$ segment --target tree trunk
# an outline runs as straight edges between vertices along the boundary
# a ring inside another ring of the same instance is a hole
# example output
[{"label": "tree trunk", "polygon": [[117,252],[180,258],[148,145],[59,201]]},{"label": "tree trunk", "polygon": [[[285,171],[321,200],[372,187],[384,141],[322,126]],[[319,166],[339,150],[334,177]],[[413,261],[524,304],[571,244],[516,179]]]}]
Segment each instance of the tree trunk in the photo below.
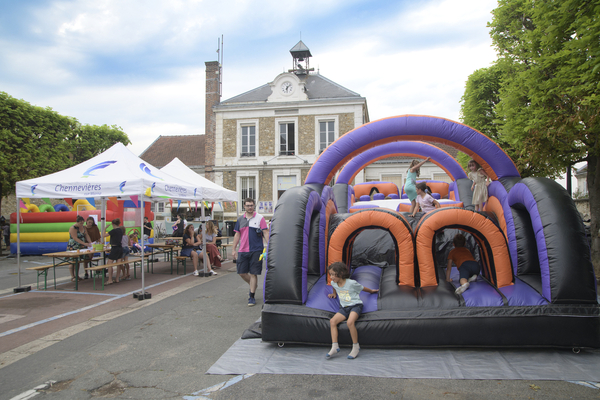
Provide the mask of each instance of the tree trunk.
[{"label": "tree trunk", "polygon": [[592,260],[597,280],[600,276],[600,161],[598,156],[590,155],[588,157],[587,180],[591,221],[591,248]]}]

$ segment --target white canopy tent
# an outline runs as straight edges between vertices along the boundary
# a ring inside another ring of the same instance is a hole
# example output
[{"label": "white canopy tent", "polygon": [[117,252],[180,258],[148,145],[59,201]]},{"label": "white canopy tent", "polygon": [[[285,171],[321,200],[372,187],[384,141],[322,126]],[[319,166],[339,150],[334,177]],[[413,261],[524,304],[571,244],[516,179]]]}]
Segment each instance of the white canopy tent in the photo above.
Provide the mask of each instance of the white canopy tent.
[{"label": "white canopy tent", "polygon": [[[182,161],[175,157],[172,161],[160,170],[179,178],[201,189],[202,196],[202,200],[212,202],[224,201],[237,202],[238,198],[237,192],[225,188],[201,176],[185,165]],[[203,248],[206,249],[205,230],[205,225],[202,223],[203,241]],[[206,273],[207,252],[203,251],[204,261],[204,272]],[[204,222],[204,208],[202,205],[201,210],[202,221]]]},{"label": "white canopy tent", "polygon": [[189,183],[190,184],[202,189],[202,200],[207,201],[223,201],[238,202],[238,196],[236,192],[231,190],[226,189],[211,181],[201,176],[185,165],[182,161],[175,157],[172,161],[160,170]]},{"label": "white canopy tent", "polygon": [[[102,233],[105,229],[106,199],[110,197],[131,197],[136,204],[138,199],[143,210],[145,201],[156,201],[168,198],[188,200],[202,200],[202,191],[199,187],[170,175],[166,172],[152,166],[135,155],[121,143],[117,143],[101,154],[73,167],[48,175],[37,178],[16,182],[16,195],[18,205],[21,198],[93,198],[102,200]],[[20,207],[17,205],[17,253],[19,272],[19,289],[21,286],[20,263]],[[143,261],[142,262],[142,296],[144,296],[145,286]],[[142,260],[144,261],[143,247],[143,235],[141,235],[142,244]],[[140,226],[143,226],[143,212],[141,212]]]}]

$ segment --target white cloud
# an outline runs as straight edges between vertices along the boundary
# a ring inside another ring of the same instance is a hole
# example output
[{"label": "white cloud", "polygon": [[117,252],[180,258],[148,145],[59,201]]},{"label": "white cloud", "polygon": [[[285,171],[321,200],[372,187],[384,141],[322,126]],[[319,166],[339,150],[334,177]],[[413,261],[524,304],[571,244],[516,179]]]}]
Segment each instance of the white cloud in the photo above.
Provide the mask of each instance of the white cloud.
[{"label": "white cloud", "polygon": [[467,76],[476,69],[487,66],[495,57],[485,23],[491,19],[490,11],[497,5],[495,0],[432,1],[423,3],[374,3],[366,1],[316,0],[282,2],[278,0],[253,1],[245,0],[215,2],[207,0],[141,1],[98,0],[93,2],[79,0],[49,2],[39,8],[28,22],[26,36],[34,36],[33,40],[13,41],[0,37],[5,58],[0,66],[0,86],[10,94],[41,106],[49,106],[62,114],[75,117],[83,123],[120,125],[131,138],[133,150],[137,155],[161,134],[198,134],[204,132],[205,61],[216,60],[217,38],[225,34],[224,100],[269,82],[292,65],[288,50],[297,42],[299,31],[314,55],[310,65],[319,69],[324,76],[367,98],[371,119],[407,113],[429,114],[454,119],[458,118],[459,102]]},{"label": "white cloud", "polygon": [[476,26],[481,26],[482,21],[491,20],[491,10],[497,6],[497,0],[462,0],[458,2],[455,0],[444,0],[427,3],[421,7],[415,8],[410,12],[399,15],[397,19],[398,26],[407,31],[434,32],[441,34],[447,33],[458,30],[466,30],[471,29]]},{"label": "white cloud", "polygon": [[459,116],[459,101],[464,91],[464,85],[469,75],[476,69],[488,66],[496,57],[492,48],[486,24],[491,18],[490,11],[497,5],[494,0],[482,1],[472,0],[459,2],[448,0],[409,4],[409,9],[400,9],[383,18],[336,32],[334,37],[321,44],[321,52],[313,52],[313,65],[318,65],[323,75],[367,98],[371,120],[407,113],[428,114],[457,120]]}]

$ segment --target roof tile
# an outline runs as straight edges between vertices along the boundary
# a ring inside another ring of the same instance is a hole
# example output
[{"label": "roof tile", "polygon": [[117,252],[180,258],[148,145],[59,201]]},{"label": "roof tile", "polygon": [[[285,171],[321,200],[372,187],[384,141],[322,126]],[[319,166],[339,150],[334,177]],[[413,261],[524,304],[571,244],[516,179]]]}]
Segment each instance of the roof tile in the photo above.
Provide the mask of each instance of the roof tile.
[{"label": "roof tile", "polygon": [[187,166],[205,166],[205,135],[165,136],[160,135],[139,157],[157,168],[162,168],[177,157]]}]

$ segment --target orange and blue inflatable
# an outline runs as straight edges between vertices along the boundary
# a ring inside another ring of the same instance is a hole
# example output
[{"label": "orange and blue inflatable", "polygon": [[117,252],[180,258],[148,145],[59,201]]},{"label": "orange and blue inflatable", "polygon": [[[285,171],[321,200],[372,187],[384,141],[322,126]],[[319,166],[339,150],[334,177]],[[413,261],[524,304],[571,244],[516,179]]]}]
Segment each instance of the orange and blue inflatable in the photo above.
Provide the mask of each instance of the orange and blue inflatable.
[{"label": "orange and blue inflatable", "polygon": [[[356,323],[362,346],[395,347],[485,346],[498,347],[600,347],[600,312],[589,246],[580,216],[570,196],[558,183],[546,178],[521,178],[513,162],[498,145],[481,133],[465,125],[442,118],[414,115],[404,115],[371,122],[345,134],[323,151],[311,168],[304,186],[288,189],[278,201],[270,228],[260,336],[264,342],[331,344],[329,320],[339,308],[339,300],[327,298],[331,291],[325,271],[328,264],[339,261],[347,265],[353,280],[380,292],[373,294],[362,292],[363,313]],[[358,171],[375,160],[397,156],[419,158],[431,157],[431,161],[445,170],[453,182],[445,184],[427,181],[431,188],[447,206],[412,218],[403,208],[402,189],[383,182],[350,185]],[[446,281],[447,254],[453,248],[452,239],[460,231],[467,239],[467,246],[481,265],[481,273],[463,294],[454,294],[460,278],[455,266],[450,272],[451,283]],[[432,143],[449,145],[475,159],[493,180],[484,212],[475,212],[472,203],[471,182],[456,160]],[[339,343],[352,344],[347,327],[341,323]],[[399,198],[374,199],[376,192],[386,197],[397,193]],[[335,186],[328,185],[336,175]]]},{"label": "orange and blue inflatable", "polygon": [[[40,255],[55,252],[65,251],[69,237],[69,229],[76,221],[77,216],[80,215],[86,219],[90,216],[96,216],[97,221],[101,221],[101,210],[98,210],[85,199],[80,199],[73,203],[73,212],[66,204],[58,204],[53,207],[47,203],[38,207],[32,204],[27,205],[29,211],[20,213],[20,250],[22,255]],[[118,217],[125,222],[129,221],[133,225],[139,225],[139,216],[137,212],[129,210],[141,207],[138,201],[137,204],[129,200],[119,200],[116,204],[112,202],[107,202],[106,218],[108,231],[111,226],[109,222]],[[10,217],[11,240],[11,253],[17,254],[17,213],[12,213]],[[150,211],[150,203],[146,202],[144,214],[152,222],[155,214]]]}]

